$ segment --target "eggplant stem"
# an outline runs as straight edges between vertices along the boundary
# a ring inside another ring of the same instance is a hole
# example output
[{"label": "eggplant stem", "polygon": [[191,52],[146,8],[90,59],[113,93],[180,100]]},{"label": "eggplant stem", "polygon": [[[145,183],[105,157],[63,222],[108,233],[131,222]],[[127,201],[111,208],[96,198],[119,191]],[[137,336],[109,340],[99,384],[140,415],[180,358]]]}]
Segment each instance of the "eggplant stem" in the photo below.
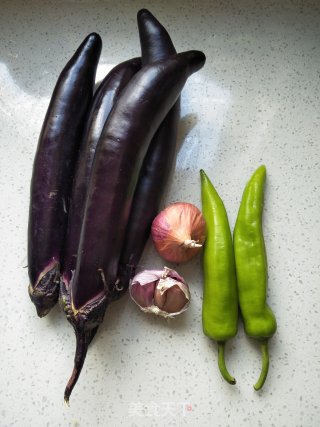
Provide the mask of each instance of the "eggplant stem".
[{"label": "eggplant stem", "polygon": [[104,273],[103,269],[99,268],[98,271],[100,272],[102,283],[103,281],[104,289],[107,290],[108,288],[107,283]]},{"label": "eggplant stem", "polygon": [[265,382],[268,373],[269,367],[269,359],[268,346],[268,342],[264,340],[261,344],[262,362],[262,367],[261,371],[260,376],[257,382],[254,386],[254,388],[256,391],[260,390],[263,386]]},{"label": "eggplant stem", "polygon": [[89,331],[89,334],[82,330],[80,331],[74,328],[76,337],[76,351],[74,361],[74,367],[70,378],[65,389],[64,396],[65,403],[69,406],[69,399],[73,389],[78,379],[82,369],[86,356],[89,343],[93,337],[92,332],[93,331]]},{"label": "eggplant stem", "polygon": [[236,382],[235,378],[231,376],[227,369],[225,362],[224,353],[225,346],[225,342],[218,342],[218,364],[220,372],[222,376],[228,383],[232,385],[236,384]]},{"label": "eggplant stem", "polygon": [[114,285],[114,289],[119,292],[121,292],[124,288],[124,286],[122,285],[119,286],[119,285],[121,282],[119,278],[118,278],[115,283]]}]

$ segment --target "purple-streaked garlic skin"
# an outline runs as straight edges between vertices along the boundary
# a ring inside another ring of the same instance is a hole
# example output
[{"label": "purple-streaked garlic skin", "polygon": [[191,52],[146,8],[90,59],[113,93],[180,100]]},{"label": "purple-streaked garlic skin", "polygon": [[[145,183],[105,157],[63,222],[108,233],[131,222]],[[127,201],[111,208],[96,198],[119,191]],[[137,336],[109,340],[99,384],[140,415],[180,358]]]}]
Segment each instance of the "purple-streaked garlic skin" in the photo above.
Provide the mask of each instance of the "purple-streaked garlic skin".
[{"label": "purple-streaked garlic skin", "polygon": [[156,286],[156,282],[153,282],[142,285],[140,283],[136,282],[130,286],[130,294],[131,296],[137,304],[141,307],[146,308],[152,305],[153,301],[153,298]]},{"label": "purple-streaked garlic skin", "polygon": [[155,289],[157,282],[162,275],[163,274],[163,270],[145,270],[135,275],[133,278],[129,288],[131,298],[141,307],[146,308],[152,305],[153,301],[153,297]]},{"label": "purple-streaked garlic skin", "polygon": [[167,267],[164,267],[164,278],[167,277],[169,277],[176,280],[177,281],[182,283],[186,285],[187,285],[183,277],[179,275],[176,271]]},{"label": "purple-streaked garlic skin", "polygon": [[174,317],[186,310],[188,308],[190,301],[190,294],[188,286],[182,277],[175,271],[166,267],[162,270],[145,270],[135,276],[130,284],[129,288],[130,296],[140,308],[143,311],[147,313],[151,313],[162,316],[166,318],[170,317]]}]

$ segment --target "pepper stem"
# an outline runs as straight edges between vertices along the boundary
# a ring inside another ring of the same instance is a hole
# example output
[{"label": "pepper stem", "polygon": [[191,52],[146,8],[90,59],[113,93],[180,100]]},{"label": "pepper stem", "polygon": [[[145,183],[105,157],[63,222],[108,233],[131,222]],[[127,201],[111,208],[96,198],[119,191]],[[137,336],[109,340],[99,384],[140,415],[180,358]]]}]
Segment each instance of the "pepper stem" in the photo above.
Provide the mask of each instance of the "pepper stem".
[{"label": "pepper stem", "polygon": [[76,351],[74,361],[74,366],[72,374],[68,382],[64,393],[64,397],[65,403],[69,405],[69,399],[73,389],[78,379],[82,369],[85,359],[87,352],[88,346],[96,331],[89,331],[89,334],[82,330],[78,330],[74,327],[76,338]]},{"label": "pepper stem", "polygon": [[234,385],[236,382],[235,378],[231,376],[226,367],[225,363],[224,352],[225,346],[225,342],[218,342],[218,363],[219,369],[223,378],[230,384]]},{"label": "pepper stem", "polygon": [[269,365],[269,363],[268,342],[264,340],[261,344],[262,360],[262,367],[261,371],[260,376],[257,382],[254,386],[254,388],[256,391],[260,390],[263,386],[265,382],[268,373]]}]

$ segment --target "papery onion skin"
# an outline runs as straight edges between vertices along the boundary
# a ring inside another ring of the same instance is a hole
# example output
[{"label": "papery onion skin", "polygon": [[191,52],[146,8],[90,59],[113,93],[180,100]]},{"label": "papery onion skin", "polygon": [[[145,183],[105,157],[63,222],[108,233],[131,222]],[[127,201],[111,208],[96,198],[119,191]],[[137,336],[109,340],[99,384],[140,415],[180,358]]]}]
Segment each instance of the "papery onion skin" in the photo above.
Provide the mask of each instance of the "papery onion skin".
[{"label": "papery onion skin", "polygon": [[180,263],[187,262],[200,252],[206,236],[206,224],[203,216],[200,210],[194,205],[190,203],[178,202],[170,205],[158,214],[152,224],[151,232],[153,241],[158,252],[164,259],[171,262]]}]

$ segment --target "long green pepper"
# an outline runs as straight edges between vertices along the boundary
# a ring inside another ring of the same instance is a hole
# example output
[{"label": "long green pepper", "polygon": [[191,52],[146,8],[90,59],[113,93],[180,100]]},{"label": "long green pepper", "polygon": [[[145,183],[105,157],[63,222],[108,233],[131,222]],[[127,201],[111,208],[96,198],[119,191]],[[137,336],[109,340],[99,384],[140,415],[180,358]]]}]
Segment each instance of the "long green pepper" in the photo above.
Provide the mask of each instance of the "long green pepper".
[{"label": "long green pepper", "polygon": [[220,371],[224,379],[231,384],[236,384],[235,380],[229,373],[225,364],[224,354],[225,342],[237,334],[238,322],[238,301],[234,255],[232,240],[227,214],[223,203],[211,182],[203,170],[200,171],[201,179],[202,209],[207,227],[207,235],[203,253],[204,284],[202,314],[202,322],[204,334],[218,342],[218,363]]},{"label": "long green pepper", "polygon": [[264,185],[266,177],[266,170],[265,166],[261,166],[254,173],[245,188],[242,198],[234,231],[234,245],[236,269],[240,309],[244,323],[245,331],[247,335],[260,341],[262,354],[262,368],[260,376],[254,387],[257,390],[261,389],[266,379],[269,367],[268,340],[275,333],[277,326],[275,317],[273,313],[266,303],[267,275],[267,260],[262,228],[262,219],[264,200]]}]

